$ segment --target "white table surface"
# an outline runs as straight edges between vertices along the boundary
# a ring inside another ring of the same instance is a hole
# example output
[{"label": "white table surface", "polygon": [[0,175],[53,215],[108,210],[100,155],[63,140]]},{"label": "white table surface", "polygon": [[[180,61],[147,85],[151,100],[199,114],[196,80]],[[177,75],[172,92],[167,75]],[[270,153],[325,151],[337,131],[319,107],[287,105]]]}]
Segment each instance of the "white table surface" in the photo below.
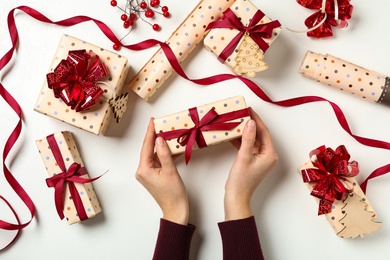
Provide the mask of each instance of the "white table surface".
[{"label": "white table surface", "polygon": [[[248,104],[259,113],[271,131],[280,159],[278,164],[261,185],[253,197],[253,208],[265,257],[269,259],[383,259],[390,256],[390,208],[389,175],[369,182],[367,195],[384,227],[362,239],[340,239],[334,232],[324,217],[317,217],[317,206],[295,169],[308,160],[308,152],[321,145],[333,147],[345,144],[353,158],[360,163],[361,173],[357,178],[360,183],[375,169],[389,162],[389,151],[363,146],[342,130],[330,106],[325,102],[309,104],[291,108],[284,108],[261,101],[242,83],[235,80],[208,86],[199,86],[174,75],[148,104],[131,91],[128,110],[121,125],[111,125],[106,136],[97,136],[33,111],[35,102],[61,35],[66,33],[111,50],[112,43],[90,22],[67,28],[40,23],[21,12],[16,12],[16,20],[20,36],[20,42],[12,62],[0,73],[1,81],[22,107],[24,118],[21,137],[11,152],[7,164],[36,204],[37,216],[23,232],[15,245],[0,254],[0,259],[151,259],[159,226],[160,210],[150,195],[134,178],[144,134],[149,118],[161,116],[236,95],[244,95]],[[265,60],[271,68],[253,78],[274,101],[305,95],[317,95],[335,102],[343,110],[354,133],[362,136],[390,141],[389,107],[370,103],[302,77],[297,72],[306,50],[331,54],[389,76],[390,41],[389,28],[388,1],[351,1],[355,8],[348,29],[335,29],[333,38],[316,40],[290,32],[284,28],[304,29],[304,20],[313,12],[300,6],[293,0],[252,0],[254,4],[270,17],[283,23],[284,30],[268,51]],[[183,158],[178,159],[178,168],[187,187],[190,201],[190,222],[198,226],[192,242],[191,259],[222,259],[222,250],[219,232],[216,223],[223,220],[223,197],[225,181],[237,151],[227,142],[216,146],[194,152],[189,166],[185,166]],[[54,207],[53,190],[46,187],[45,180],[47,174],[35,145],[35,140],[65,129],[73,132],[83,159],[92,177],[110,171],[93,184],[103,207],[103,213],[84,223],[70,226],[65,221],[60,221]],[[101,20],[110,26],[119,37],[127,32],[121,27],[120,12],[109,5],[110,0],[100,1],[53,0],[44,3],[38,0],[3,0],[0,9],[0,56],[11,47],[5,18],[12,8],[21,5],[32,6],[55,21],[77,15],[87,15]],[[125,43],[135,43],[150,37],[165,41],[197,3],[197,0],[177,1],[160,0],[169,6],[172,17],[167,20],[159,19],[164,25],[158,34],[143,23],[126,38]],[[212,55],[199,46],[183,65],[189,77],[196,78],[230,71]],[[0,143],[2,148],[17,121],[17,117],[4,101],[0,99]],[[128,58],[134,75],[154,53],[156,48],[138,52],[121,49],[120,53]],[[6,196],[15,206],[23,221],[28,221],[28,213],[1,174],[0,179],[0,194]],[[0,219],[13,219],[1,203]],[[9,232],[0,231],[0,242],[10,237]]]}]

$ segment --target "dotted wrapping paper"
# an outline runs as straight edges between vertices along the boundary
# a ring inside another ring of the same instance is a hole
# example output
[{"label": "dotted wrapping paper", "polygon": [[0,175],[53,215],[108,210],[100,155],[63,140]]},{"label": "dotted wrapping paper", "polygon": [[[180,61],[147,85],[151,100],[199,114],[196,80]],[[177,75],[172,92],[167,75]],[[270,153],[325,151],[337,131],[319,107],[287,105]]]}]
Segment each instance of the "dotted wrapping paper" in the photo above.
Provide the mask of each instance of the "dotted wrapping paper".
[{"label": "dotted wrapping paper", "polygon": [[[233,4],[235,0],[202,0],[172,34],[170,38],[166,41],[170,46],[176,57],[179,62],[183,62],[192,51],[203,39],[207,32],[205,30],[208,24],[213,21],[220,18],[223,12]],[[173,70],[168,60],[160,48],[144,66],[134,77],[128,85],[133,91],[146,101],[148,101],[170,76],[172,74]]]},{"label": "dotted wrapping paper", "polygon": [[324,55],[308,51],[307,51],[299,71],[303,76],[317,81],[364,99],[372,102],[390,105],[390,95],[387,94],[390,84],[390,79],[386,76],[338,58],[328,54]]},{"label": "dotted wrapping paper", "polygon": [[[359,236],[362,238],[365,235],[375,231],[380,228],[382,224],[374,221],[376,218],[376,214],[367,198],[361,189],[354,177],[349,178],[344,178],[353,185],[353,190],[344,201],[339,200],[335,200],[332,205],[332,210],[329,214],[324,214],[327,220],[332,226],[339,237],[346,238],[355,238]],[[315,168],[310,160],[298,168],[299,175],[303,169]],[[305,183],[310,192],[311,192],[315,184],[316,183]],[[319,204],[320,200],[316,197],[309,195]],[[314,209],[313,214],[314,216],[316,212]]]},{"label": "dotted wrapping paper", "polygon": [[[74,140],[72,134],[68,131],[54,133],[55,140],[56,140],[65,164],[67,170],[72,163],[77,163],[84,167],[84,165]],[[101,207],[93,187],[91,183],[87,183],[83,184],[79,183],[75,183],[75,186],[80,196],[88,218],[92,218],[93,217],[102,211]],[[50,148],[47,139],[43,138],[36,141],[36,144],[48,173],[49,177],[62,172],[56,161]],[[64,208],[63,212],[69,224],[80,222],[79,218],[68,187],[70,186],[66,185],[64,195]],[[80,176],[84,178],[89,178],[88,174]],[[55,210],[54,199],[53,195],[53,210]]]},{"label": "dotted wrapping paper", "polygon": [[68,35],[63,35],[60,42],[51,64],[49,72],[53,72],[56,67],[62,59],[66,59],[70,50],[80,50],[84,49],[88,51],[92,50],[97,55],[98,55],[109,71],[109,76],[97,84],[103,89],[103,94],[94,106],[87,111],[83,112],[77,112],[73,110],[68,106],[59,98],[55,98],[52,89],[48,88],[47,80],[45,80],[35,106],[34,110],[72,125],[95,134],[104,134],[113,116],[113,112],[109,104],[109,99],[120,95],[122,91],[129,68],[127,58]]},{"label": "dotted wrapping paper", "polygon": [[[204,40],[204,47],[209,51],[218,57],[225,48],[237,34],[238,30],[227,28],[219,28],[215,29],[211,29]],[[245,0],[237,0],[230,8],[235,15],[240,19],[243,25],[248,26],[251,19],[259,9],[249,1]],[[239,50],[243,42],[250,40],[250,36],[246,37],[244,35],[241,39],[235,50],[227,59],[224,64],[231,68],[236,74],[243,74],[247,71],[241,71],[239,67],[237,67],[238,59],[240,59],[240,54]],[[247,67],[259,67],[255,71],[261,71],[267,69],[268,65],[263,62],[263,52],[254,41],[251,46],[250,44],[253,40],[247,45],[251,47],[255,46],[258,50],[256,52],[248,48],[248,54],[246,58],[249,62],[252,56],[259,55],[253,60],[258,60],[251,65],[253,66],[247,65]],[[264,40],[268,45],[271,45],[279,35],[282,28],[278,27],[273,30],[272,37]],[[265,15],[260,21],[259,24],[264,24],[273,21]],[[250,77],[254,77],[253,73]]]},{"label": "dotted wrapping paper", "polygon": [[[177,129],[188,129],[193,127],[194,123],[191,118],[188,109],[180,112],[154,119],[155,131],[157,133],[169,131]],[[238,126],[230,130],[223,130],[203,131],[202,133],[206,142],[207,146],[212,145],[231,140],[242,136],[242,131],[246,123],[250,119],[249,115],[245,117],[236,119],[228,122],[242,122]],[[222,114],[247,108],[245,100],[242,96],[235,96],[227,99],[197,107],[199,117],[200,121],[203,117],[210,109],[215,108],[215,110],[219,115]],[[177,154],[185,152],[185,146],[180,145],[176,139],[166,140],[172,154]],[[194,149],[198,148],[196,143],[193,148]]]}]

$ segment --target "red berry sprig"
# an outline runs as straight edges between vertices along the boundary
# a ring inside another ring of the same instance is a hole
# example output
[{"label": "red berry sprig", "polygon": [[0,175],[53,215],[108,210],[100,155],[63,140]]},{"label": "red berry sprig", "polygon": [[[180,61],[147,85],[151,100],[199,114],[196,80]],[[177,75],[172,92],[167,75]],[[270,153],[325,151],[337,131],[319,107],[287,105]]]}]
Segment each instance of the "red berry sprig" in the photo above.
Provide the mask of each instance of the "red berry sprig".
[{"label": "red berry sprig", "polygon": [[[167,6],[160,6],[160,0],[126,0],[126,4],[124,8],[118,6],[117,0],[111,0],[110,3],[112,7],[116,7],[120,9],[123,13],[120,17],[123,23],[123,27],[127,29],[131,27],[130,32],[135,24],[135,23],[138,18],[143,21],[147,23],[151,26],[154,31],[158,31],[161,29],[160,25],[156,23],[152,24],[146,19],[153,19],[157,13],[158,14],[163,16],[168,19],[170,16],[169,10]],[[116,44],[112,47],[116,50],[120,49],[119,48],[119,44]]]}]

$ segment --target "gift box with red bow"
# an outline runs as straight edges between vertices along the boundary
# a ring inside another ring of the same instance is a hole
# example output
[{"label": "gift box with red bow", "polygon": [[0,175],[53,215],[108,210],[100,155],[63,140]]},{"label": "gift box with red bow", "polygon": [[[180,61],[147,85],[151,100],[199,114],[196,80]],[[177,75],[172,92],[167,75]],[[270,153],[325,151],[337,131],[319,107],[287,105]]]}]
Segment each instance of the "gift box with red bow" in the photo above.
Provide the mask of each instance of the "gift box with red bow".
[{"label": "gift box with red bow", "polygon": [[310,160],[300,167],[298,170],[307,186],[311,192],[310,194],[314,197],[318,204],[318,215],[324,215],[330,224],[331,224],[339,237],[346,238],[362,237],[380,228],[381,223],[375,221],[376,214],[364,193],[356,181],[355,177],[359,172],[358,163],[355,161],[349,161],[350,155],[344,146],[342,145],[333,150],[333,149],[322,146],[310,152]]},{"label": "gift box with red bow", "polygon": [[76,223],[93,217],[102,211],[101,207],[91,182],[98,178],[90,179],[79,153],[71,132],[65,131],[49,135],[45,138],[37,140],[36,143],[49,176],[46,181],[48,187],[54,188],[54,200],[57,213],[61,219],[66,218],[69,224]]},{"label": "gift box with red bow", "polygon": [[34,110],[85,130],[97,134],[104,134],[112,118],[115,117],[119,121],[122,116],[127,105],[127,94],[121,95],[126,76],[129,68],[125,57],[73,37],[67,35],[63,35],[58,47],[35,106]]},{"label": "gift box with red bow", "polygon": [[218,57],[218,60],[230,67],[236,75],[245,75],[249,77],[254,77],[257,72],[265,70],[269,67],[264,61],[264,54],[268,48],[275,40],[278,36],[281,30],[281,24],[276,20],[273,21],[257,8],[249,0],[237,0],[230,8],[225,11],[220,19],[210,23],[206,29],[210,31],[204,40],[204,47]]},{"label": "gift box with red bow", "polygon": [[250,114],[244,99],[241,95],[205,105],[188,109],[177,113],[154,119],[155,129],[157,136],[161,136],[166,140],[172,154],[185,153],[186,164],[188,163],[193,149],[202,148],[240,137],[243,129],[246,123],[250,118]]}]

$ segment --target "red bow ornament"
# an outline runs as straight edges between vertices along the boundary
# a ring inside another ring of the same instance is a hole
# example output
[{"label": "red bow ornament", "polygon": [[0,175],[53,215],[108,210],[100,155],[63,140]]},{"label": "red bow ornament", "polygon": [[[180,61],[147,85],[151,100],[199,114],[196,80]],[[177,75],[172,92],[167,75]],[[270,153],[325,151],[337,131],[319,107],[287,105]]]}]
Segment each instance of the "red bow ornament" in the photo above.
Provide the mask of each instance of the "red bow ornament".
[{"label": "red bow ornament", "polygon": [[313,14],[306,19],[305,24],[309,29],[307,36],[311,37],[320,38],[333,36],[332,27],[344,28],[348,26],[348,24],[346,20],[350,19],[352,15],[353,7],[350,3],[350,0],[297,0],[298,3],[303,6],[310,9],[317,9],[318,11]]},{"label": "red bow ornament", "polygon": [[103,93],[103,90],[95,83],[99,80],[109,75],[109,73],[104,63],[101,63],[99,57],[91,51],[87,52],[84,50],[73,50],[68,53],[67,59],[63,59],[57,66],[52,73],[48,73],[47,76],[48,87],[52,89],[56,98],[60,98],[69,106],[77,112],[85,111],[92,107]]},{"label": "red bow ornament", "polygon": [[326,148],[322,146],[310,152],[311,162],[315,168],[309,168],[301,170],[302,177],[304,182],[315,183],[311,192],[311,195],[320,199],[318,215],[330,213],[332,209],[332,205],[335,200],[340,200],[344,201],[349,193],[353,192],[353,186],[347,178],[356,176],[359,172],[358,165],[356,161],[349,162],[350,156],[345,147],[341,144],[335,151],[330,148]]}]

